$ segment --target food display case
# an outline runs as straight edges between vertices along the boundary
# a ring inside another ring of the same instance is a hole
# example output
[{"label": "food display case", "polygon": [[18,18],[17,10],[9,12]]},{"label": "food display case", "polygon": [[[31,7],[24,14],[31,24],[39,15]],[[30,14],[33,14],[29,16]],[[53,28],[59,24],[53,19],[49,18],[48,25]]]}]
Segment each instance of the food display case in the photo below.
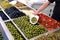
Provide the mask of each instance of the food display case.
[{"label": "food display case", "polygon": [[[9,30],[13,36],[14,38],[14,40],[32,40],[32,38],[35,39],[32,37],[36,37],[37,36],[45,33],[49,31],[47,30],[43,27],[44,26],[38,23],[36,25],[32,25],[29,21],[29,16],[26,15],[22,16],[22,14],[19,18],[19,16],[16,18],[12,18],[7,14],[5,10],[4,11],[2,7],[2,10],[4,13],[9,19],[2,22],[4,22],[6,26]],[[25,21],[25,19],[26,19],[26,20]],[[9,21],[8,22],[8,20],[9,20]],[[39,30],[39,31],[38,32],[38,30]]]},{"label": "food display case", "polygon": [[[23,4],[24,6],[23,7],[19,6],[21,4],[17,3],[16,5],[13,6],[13,5],[10,4],[8,7],[4,8],[5,6],[4,5],[2,6],[2,5],[0,5],[1,11],[6,16],[6,18],[9,18],[4,20],[4,16],[3,17],[1,16],[2,18],[0,18],[1,20],[0,22],[1,23],[1,26],[0,26],[2,28],[1,30],[4,30],[2,31],[4,33],[5,31],[6,35],[4,34],[5,36],[4,37],[7,36],[6,40],[40,40],[40,37],[45,38],[45,35],[49,35],[46,37],[46,40],[47,38],[49,39],[48,37],[50,37],[50,34],[49,33],[53,33],[52,36],[53,36],[53,34],[57,35],[59,37],[56,32],[56,34],[54,32],[57,31],[59,28],[56,28],[57,29],[51,30],[51,31],[47,30],[43,25],[38,22],[37,24],[34,25],[29,22],[30,19],[29,19],[29,15],[34,12],[35,9],[32,8],[32,7],[29,7],[27,5]],[[17,4],[20,4],[17,6]],[[12,35],[9,37],[9,35]],[[7,29],[5,30],[5,28]],[[9,34],[7,32],[9,32]],[[12,38],[10,39],[10,37]],[[8,4],[9,4],[9,1]],[[55,39],[53,38],[53,39]],[[4,31],[4,32],[3,31]],[[58,32],[59,33],[59,32]],[[7,36],[8,35],[8,36]],[[58,39],[59,39],[59,38]]]}]

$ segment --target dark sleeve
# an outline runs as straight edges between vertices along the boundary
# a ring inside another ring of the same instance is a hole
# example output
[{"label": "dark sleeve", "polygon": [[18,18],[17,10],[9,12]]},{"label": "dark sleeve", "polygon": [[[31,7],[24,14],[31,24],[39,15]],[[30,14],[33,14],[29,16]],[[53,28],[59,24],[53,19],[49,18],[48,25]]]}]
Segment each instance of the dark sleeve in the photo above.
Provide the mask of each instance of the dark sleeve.
[{"label": "dark sleeve", "polygon": [[52,3],[56,0],[47,0],[51,3]]}]

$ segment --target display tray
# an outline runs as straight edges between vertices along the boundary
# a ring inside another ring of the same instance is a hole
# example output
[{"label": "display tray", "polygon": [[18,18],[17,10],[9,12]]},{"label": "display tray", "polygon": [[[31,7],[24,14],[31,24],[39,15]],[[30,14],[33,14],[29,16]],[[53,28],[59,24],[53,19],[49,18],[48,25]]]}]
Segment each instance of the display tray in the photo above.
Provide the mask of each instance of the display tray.
[{"label": "display tray", "polygon": [[[25,15],[27,15],[17,9],[16,7],[12,6],[12,7],[5,9],[3,7],[4,11],[8,14],[6,15],[9,15],[9,17],[13,18],[11,19],[15,18],[20,17]],[[0,17],[1,16],[3,20],[8,20],[8,18],[1,9],[0,13]]]},{"label": "display tray", "polygon": [[32,25],[29,21],[29,17],[27,16],[22,16],[24,17],[16,18],[14,21],[17,25],[22,31],[26,36],[26,37],[30,39],[31,38],[35,36],[39,36],[37,35],[42,34],[48,31],[40,24],[38,22],[36,25]]},{"label": "display tray", "polygon": [[34,40],[60,40],[60,29],[56,31],[48,34],[49,35],[45,35]]},{"label": "display tray", "polygon": [[10,16],[8,17],[15,18],[20,17],[25,15],[23,12],[19,11],[16,7],[12,6],[12,7],[5,9],[5,12]]},{"label": "display tray", "polygon": [[7,27],[11,33],[14,38],[14,40],[25,40],[23,37],[14,26],[11,22],[7,22],[5,23]]}]

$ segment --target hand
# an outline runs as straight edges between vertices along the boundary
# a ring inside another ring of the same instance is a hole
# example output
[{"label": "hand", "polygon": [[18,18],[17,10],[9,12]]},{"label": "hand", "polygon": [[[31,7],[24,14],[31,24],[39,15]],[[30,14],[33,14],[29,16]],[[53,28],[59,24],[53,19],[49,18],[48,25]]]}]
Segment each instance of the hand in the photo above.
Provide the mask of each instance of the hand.
[{"label": "hand", "polygon": [[36,15],[40,13],[39,12],[36,11],[32,14]]},{"label": "hand", "polygon": [[37,12],[36,10],[33,14],[35,15],[42,14],[42,12]]}]

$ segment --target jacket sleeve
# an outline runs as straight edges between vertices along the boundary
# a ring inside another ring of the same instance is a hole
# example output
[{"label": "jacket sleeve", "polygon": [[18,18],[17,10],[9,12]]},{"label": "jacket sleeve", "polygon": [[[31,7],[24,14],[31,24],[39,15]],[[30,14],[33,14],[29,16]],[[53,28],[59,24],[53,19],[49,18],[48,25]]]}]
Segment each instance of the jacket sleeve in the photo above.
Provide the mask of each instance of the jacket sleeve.
[{"label": "jacket sleeve", "polygon": [[56,0],[47,0],[51,3],[52,3]]}]

